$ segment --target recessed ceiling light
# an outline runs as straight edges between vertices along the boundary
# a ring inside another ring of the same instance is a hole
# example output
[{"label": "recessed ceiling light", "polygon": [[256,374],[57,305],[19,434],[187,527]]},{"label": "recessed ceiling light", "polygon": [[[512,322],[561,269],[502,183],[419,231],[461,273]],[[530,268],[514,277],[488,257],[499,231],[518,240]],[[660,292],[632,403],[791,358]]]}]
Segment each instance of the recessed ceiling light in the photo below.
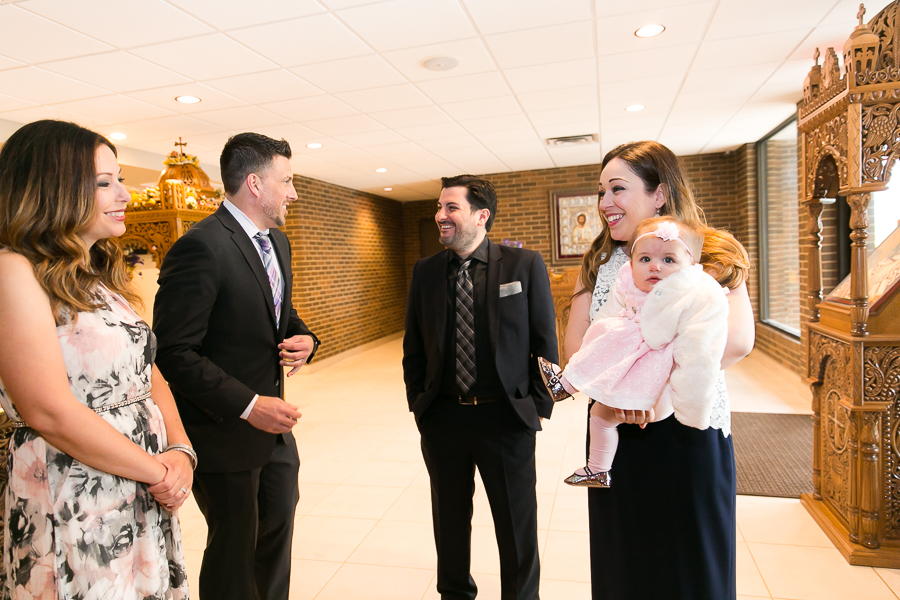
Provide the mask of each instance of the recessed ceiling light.
[{"label": "recessed ceiling light", "polygon": [[323,146],[321,143],[313,142],[306,145],[307,148],[314,149],[322,148]]},{"label": "recessed ceiling light", "polygon": [[633,105],[627,106],[625,110],[629,112],[635,112],[643,110],[645,106],[641,104],[635,104]]},{"label": "recessed ceiling light", "polygon": [[634,32],[636,36],[642,38],[647,38],[656,36],[660,34],[665,31],[665,27],[661,25],[657,24],[651,24],[640,28]]},{"label": "recessed ceiling light", "polygon": [[175,98],[177,102],[188,104],[195,104],[201,102],[201,99],[197,97],[188,95],[183,95]]},{"label": "recessed ceiling light", "polygon": [[386,168],[380,167],[382,168],[376,168],[375,171],[377,173],[384,173],[388,171],[388,169]]},{"label": "recessed ceiling light", "polygon": [[385,192],[389,192],[394,190],[393,189],[392,187],[386,187],[384,188],[383,188]]},{"label": "recessed ceiling light", "polygon": [[111,133],[109,137],[114,140],[123,140],[127,138],[127,135],[123,133],[117,132],[113,133]]},{"label": "recessed ceiling light", "polygon": [[459,62],[456,58],[445,56],[441,56],[437,57],[433,57],[421,60],[421,65],[425,68],[432,71],[445,71],[450,70],[458,66]]}]

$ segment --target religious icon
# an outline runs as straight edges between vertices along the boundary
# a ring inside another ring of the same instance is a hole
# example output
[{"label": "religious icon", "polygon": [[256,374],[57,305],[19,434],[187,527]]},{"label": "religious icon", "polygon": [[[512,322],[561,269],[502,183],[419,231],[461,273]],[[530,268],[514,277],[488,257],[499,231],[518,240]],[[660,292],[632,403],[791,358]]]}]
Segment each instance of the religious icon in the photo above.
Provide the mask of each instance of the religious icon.
[{"label": "religious icon", "polygon": [[598,210],[598,195],[595,189],[555,191],[550,193],[552,223],[553,265],[577,264],[590,247],[592,242],[602,230],[603,226]]}]

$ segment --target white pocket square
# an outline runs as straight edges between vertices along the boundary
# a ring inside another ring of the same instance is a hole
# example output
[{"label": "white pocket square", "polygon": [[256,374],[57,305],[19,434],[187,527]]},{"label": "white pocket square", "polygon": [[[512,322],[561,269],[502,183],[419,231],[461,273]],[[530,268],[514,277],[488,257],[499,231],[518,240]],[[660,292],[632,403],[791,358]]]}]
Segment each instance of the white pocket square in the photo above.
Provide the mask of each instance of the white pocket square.
[{"label": "white pocket square", "polygon": [[520,281],[516,281],[504,284],[501,284],[499,290],[499,297],[501,298],[512,295],[517,294],[522,292],[522,286]]}]

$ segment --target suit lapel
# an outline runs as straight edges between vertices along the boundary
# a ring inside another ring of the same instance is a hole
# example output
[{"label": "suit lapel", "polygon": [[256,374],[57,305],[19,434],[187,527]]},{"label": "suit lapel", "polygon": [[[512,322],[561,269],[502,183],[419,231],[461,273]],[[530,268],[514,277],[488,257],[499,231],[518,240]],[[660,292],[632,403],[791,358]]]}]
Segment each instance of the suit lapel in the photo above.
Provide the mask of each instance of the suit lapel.
[{"label": "suit lapel", "polygon": [[434,287],[436,293],[429,295],[432,300],[431,312],[434,316],[433,323],[436,330],[433,337],[437,342],[437,346],[442,358],[446,349],[447,313],[447,290],[448,286],[447,275],[451,254],[451,250],[445,250],[440,261],[439,268],[428,272],[435,276],[426,284]]},{"label": "suit lapel", "polygon": [[237,221],[224,206],[220,206],[215,214],[227,229],[231,230],[231,239],[239,249],[258,284],[261,291],[266,297],[270,323],[275,323],[274,303],[270,284],[261,259],[254,243]]},{"label": "suit lapel", "polygon": [[498,314],[499,302],[499,289],[502,272],[502,252],[499,246],[488,240],[488,260],[486,278],[485,303],[490,345],[492,356],[496,358],[499,333],[499,318]]}]

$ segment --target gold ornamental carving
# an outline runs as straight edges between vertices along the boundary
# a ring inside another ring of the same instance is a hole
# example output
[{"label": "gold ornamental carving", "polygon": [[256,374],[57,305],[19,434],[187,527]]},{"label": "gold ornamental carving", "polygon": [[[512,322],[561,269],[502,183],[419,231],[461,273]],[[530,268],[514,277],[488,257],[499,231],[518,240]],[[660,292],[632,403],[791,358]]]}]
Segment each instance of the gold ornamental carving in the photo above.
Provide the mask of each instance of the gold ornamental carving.
[{"label": "gold ornamental carving", "polygon": [[862,183],[886,183],[890,178],[890,170],[900,151],[900,107],[900,103],[878,103],[864,108],[862,112],[862,127],[863,131],[862,150]]},{"label": "gold ornamental carving", "polygon": [[[809,348],[808,375],[811,380],[822,381],[825,377],[823,370],[828,359],[828,364],[835,365],[838,370],[847,374],[851,368],[850,346],[846,343],[820,334],[816,332],[811,332],[809,338]],[[843,398],[852,399],[852,382],[846,377],[833,379],[837,391]]]},{"label": "gold ornamental carving", "polygon": [[173,180],[181,181],[184,185],[198,191],[202,196],[214,198],[217,194],[207,174],[200,168],[198,157],[184,153],[184,147],[188,145],[179,138],[179,142],[173,144],[181,150],[171,152],[164,161],[166,168],[160,175],[158,183],[158,188],[163,189],[166,181]]},{"label": "gold ornamental carving", "polygon": [[[865,9],[860,5],[857,24],[838,55],[832,47],[815,54],[813,64],[803,84],[803,99],[798,105],[798,130],[801,145],[800,202],[806,209],[806,254],[808,261],[804,293],[809,311],[804,341],[807,360],[807,379],[812,391],[813,428],[812,493],[800,496],[803,504],[850,564],[900,568],[900,411],[897,395],[900,377],[900,295],[871,309],[868,294],[868,209],[872,194],[890,186],[893,166],[900,154],[900,0],[896,0],[865,24]],[[822,204],[841,196],[849,204],[850,276],[841,286],[840,295],[826,296],[822,287]]]},{"label": "gold ornamental carving", "polygon": [[818,65],[819,52],[818,48],[815,55],[816,63],[804,84],[804,101],[799,110],[799,116],[801,120],[829,104],[835,104],[835,100],[843,94],[846,95],[846,87],[841,78],[839,63],[837,56],[833,48],[827,48],[823,66]]},{"label": "gold ornamental carving", "polygon": [[813,453],[819,453],[819,484],[816,491],[846,522],[850,517],[850,492],[849,485],[855,426],[851,410],[851,390],[845,375],[851,362],[849,345],[820,335],[814,334],[809,342],[816,345],[816,352],[811,357],[809,365],[811,377],[819,383],[812,390],[817,401],[814,412],[819,431],[818,444]]},{"label": "gold ornamental carving", "polygon": [[900,29],[898,29],[898,14],[900,7],[897,3],[891,3],[880,12],[869,22],[869,27],[879,39],[879,49],[874,67],[874,71],[868,75],[885,71],[892,71],[900,67]]},{"label": "gold ornamental carving", "polygon": [[824,446],[820,449],[823,453],[822,469],[824,474],[821,493],[846,521],[849,517],[850,452],[848,452],[853,435],[853,424],[850,411],[840,400],[840,395],[832,388],[825,396],[822,417]]},{"label": "gold ornamental carving", "polygon": [[863,382],[866,401],[890,403],[897,403],[900,392],[900,347],[868,347],[864,353]]},{"label": "gold ornamental carving", "polygon": [[867,396],[874,401],[889,403],[882,420],[882,436],[884,444],[882,455],[883,469],[885,538],[900,541],[900,403],[898,403],[898,392],[900,392],[900,348],[896,347],[869,348],[865,354],[867,367],[865,382]]},{"label": "gold ornamental carving", "polygon": [[556,318],[557,336],[560,358],[560,366],[564,367],[567,361],[564,352],[564,338],[573,300],[572,291],[579,276],[580,269],[572,267],[563,269],[548,269]]},{"label": "gold ornamental carving", "polygon": [[883,438],[889,447],[885,449],[882,456],[883,468],[884,504],[885,538],[891,540],[900,540],[900,461],[898,433],[898,424],[900,424],[896,406],[891,406],[882,419]]},{"label": "gold ornamental carving", "polygon": [[126,209],[126,233],[120,238],[120,243],[126,250],[151,253],[157,265],[162,265],[162,260],[175,241],[195,224],[215,211],[222,197],[221,192],[213,189],[208,176],[199,166],[197,158],[182,152],[186,143],[180,140],[175,145],[182,150],[171,153],[164,161],[166,168],[160,175],[159,186],[132,193],[132,200]]},{"label": "gold ornamental carving", "polygon": [[[823,206],[819,201],[803,203],[807,210],[806,244],[808,261],[807,262],[808,289],[806,294],[807,308],[811,314],[811,321],[816,323],[819,319],[819,312],[818,305],[822,300],[822,276],[820,266],[821,261],[822,225],[821,219]],[[836,179],[836,167],[833,175]]]},{"label": "gold ornamental carving", "polygon": [[849,180],[849,170],[847,152],[847,114],[839,114],[819,127],[805,134],[805,150],[806,160],[812,167],[806,171],[806,182],[807,198],[822,198],[832,187],[831,182],[836,177],[837,184],[841,188],[847,187]]}]

